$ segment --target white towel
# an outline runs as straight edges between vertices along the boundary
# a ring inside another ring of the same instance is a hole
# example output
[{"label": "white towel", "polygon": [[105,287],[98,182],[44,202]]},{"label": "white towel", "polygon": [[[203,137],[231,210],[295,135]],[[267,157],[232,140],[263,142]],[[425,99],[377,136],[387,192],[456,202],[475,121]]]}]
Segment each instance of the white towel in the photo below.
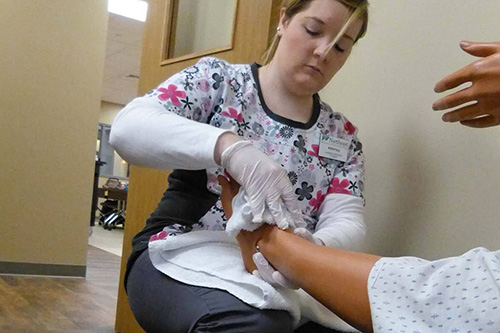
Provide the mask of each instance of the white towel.
[{"label": "white towel", "polygon": [[[251,213],[244,195],[241,190],[233,201],[233,215],[228,222],[226,231],[195,231],[154,241],[149,243],[149,252],[152,263],[158,270],[179,281],[187,284],[225,290],[246,303],[260,309],[272,309],[289,311],[293,319],[295,328],[302,322],[310,320],[330,328],[346,332],[358,332],[301,289],[295,290],[274,287],[246,271],[243,262],[240,249],[234,237],[241,229],[252,231],[261,225],[251,222]],[[298,227],[303,225],[291,223],[291,227]],[[269,213],[265,211],[264,218],[269,217]]]},{"label": "white towel", "polygon": [[[246,193],[241,186],[238,194],[233,199],[232,203],[233,215],[229,220],[226,227],[226,232],[231,236],[235,237],[239,232],[241,230],[254,231],[263,224],[261,223],[256,223],[252,221],[253,216],[247,198]],[[293,230],[300,227],[306,227],[307,223],[303,220],[299,221],[295,221],[291,218],[290,214],[283,204],[280,204],[288,223],[288,227]],[[269,224],[275,224],[272,216],[268,209],[265,209],[262,220]]]}]

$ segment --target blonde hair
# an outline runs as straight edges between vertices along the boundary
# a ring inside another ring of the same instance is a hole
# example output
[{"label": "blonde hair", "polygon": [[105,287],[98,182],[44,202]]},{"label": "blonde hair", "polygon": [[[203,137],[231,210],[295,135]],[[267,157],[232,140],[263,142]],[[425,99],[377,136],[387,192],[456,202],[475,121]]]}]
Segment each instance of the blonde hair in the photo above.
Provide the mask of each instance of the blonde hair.
[{"label": "blonde hair", "polygon": [[[363,23],[359,33],[356,37],[354,43],[355,43],[366,34],[368,23],[368,7],[369,5],[368,0],[334,0],[343,4],[352,10],[351,15],[347,21],[332,42],[327,47],[327,53],[335,45],[352,23],[361,18]],[[282,4],[282,8],[285,8],[285,15],[289,20],[298,13],[308,8],[308,6],[315,0],[283,0]],[[273,57],[278,46],[280,38],[276,32],[270,44],[263,57],[262,61],[264,65],[269,63]]]}]

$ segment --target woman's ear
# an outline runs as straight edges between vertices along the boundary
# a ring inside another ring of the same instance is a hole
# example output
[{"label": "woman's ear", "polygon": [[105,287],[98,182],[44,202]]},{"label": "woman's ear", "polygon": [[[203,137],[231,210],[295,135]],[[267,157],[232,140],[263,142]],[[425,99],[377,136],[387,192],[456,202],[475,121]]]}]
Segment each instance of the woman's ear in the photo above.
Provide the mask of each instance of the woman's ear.
[{"label": "woman's ear", "polygon": [[289,19],[286,14],[286,8],[284,7],[282,7],[280,11],[280,17],[277,29],[277,34],[280,38],[281,37],[283,30],[287,25],[289,20]]}]

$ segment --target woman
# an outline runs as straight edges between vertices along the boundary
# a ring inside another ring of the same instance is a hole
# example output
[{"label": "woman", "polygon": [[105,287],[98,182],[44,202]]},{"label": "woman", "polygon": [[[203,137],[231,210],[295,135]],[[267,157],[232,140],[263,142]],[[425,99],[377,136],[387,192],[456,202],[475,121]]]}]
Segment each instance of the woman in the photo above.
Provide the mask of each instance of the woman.
[{"label": "woman", "polygon": [[[226,222],[218,195],[221,191],[216,177],[225,170],[241,184],[246,191],[254,222],[262,222],[263,213],[268,209],[277,225],[285,229],[293,221],[306,220],[309,239],[326,246],[351,247],[360,242],[365,232],[363,217],[363,156],[356,129],[342,114],[332,111],[317,94],[345,63],[355,42],[365,34],[368,20],[366,0],[284,1],[277,33],[275,52],[267,57],[272,60],[264,65],[233,65],[215,58],[203,58],[195,65],[175,75],[143,97],[134,100],[116,117],[112,130],[111,142],[120,155],[131,163],[165,169],[176,169],[169,178],[170,185],[157,209],[146,223],[146,227],[134,238],[132,254],[129,260],[126,285],[131,307],[139,323],[148,331],[167,331],[178,332],[210,330],[251,332],[255,331],[274,332],[291,331],[293,324],[289,312],[269,309],[256,309],[236,285],[226,285],[219,280],[216,288],[205,280],[186,278],[184,272],[204,269],[214,263],[208,261],[188,270],[190,260],[178,261],[179,257],[193,253],[192,263],[207,254],[207,248],[200,245],[195,249],[201,252],[176,252],[176,259],[166,249],[173,239],[182,240],[207,231],[225,230]],[[243,257],[251,257],[253,252],[243,252]]]},{"label": "woman", "polygon": [[[268,224],[253,232],[240,232],[238,239],[240,246],[250,252],[260,251],[253,255],[253,261],[244,262],[248,272],[259,270],[261,275],[273,278],[277,269],[294,283],[303,288],[332,311],[352,325],[364,332],[480,332],[499,332],[500,322],[500,250],[492,251],[482,248],[475,248],[460,256],[431,261],[413,257],[385,258],[373,255],[318,246],[299,238],[286,230],[280,230]],[[444,78],[435,85],[435,92],[442,92],[454,89],[466,82],[472,82],[471,86],[449,94],[432,104],[435,110],[447,110],[442,119],[447,122],[460,122],[464,125],[479,128],[500,125],[500,42],[481,43],[463,41],[460,45],[465,52],[481,58]],[[222,187],[221,200],[228,219],[232,214],[231,201],[238,191],[238,184],[223,177],[218,177]],[[474,105],[457,106],[470,101],[477,101]]]}]

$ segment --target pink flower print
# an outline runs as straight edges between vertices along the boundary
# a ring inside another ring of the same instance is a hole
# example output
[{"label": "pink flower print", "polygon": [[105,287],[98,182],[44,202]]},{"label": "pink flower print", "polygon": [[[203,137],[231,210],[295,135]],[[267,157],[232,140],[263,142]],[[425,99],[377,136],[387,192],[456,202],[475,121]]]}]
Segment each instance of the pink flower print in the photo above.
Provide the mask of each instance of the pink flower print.
[{"label": "pink flower print", "polygon": [[197,88],[203,92],[205,92],[209,91],[210,87],[210,84],[208,80],[204,79],[203,79],[197,82]]},{"label": "pink flower print", "polygon": [[344,128],[347,132],[350,135],[354,134],[354,133],[356,129],[354,125],[350,122],[349,121],[344,124]]},{"label": "pink flower print", "polygon": [[156,241],[158,240],[162,240],[166,239],[168,235],[166,231],[162,231],[158,233],[151,236],[150,238],[150,242]]},{"label": "pink flower print", "polygon": [[229,106],[228,111],[223,111],[221,114],[230,118],[235,119],[239,122],[243,122],[243,118],[242,114],[237,111],[236,109],[230,107]]},{"label": "pink flower print", "polygon": [[318,191],[316,198],[312,198],[309,202],[309,205],[312,206],[312,210],[319,210],[320,207],[324,200],[326,196],[326,194],[322,194],[322,190]]},{"label": "pink flower print", "polygon": [[157,90],[157,91],[163,93],[158,95],[158,98],[162,101],[166,101],[170,99],[173,105],[175,106],[179,106],[180,104],[179,98],[184,98],[186,97],[186,93],[184,91],[178,90],[176,85],[171,84],[166,88],[162,87],[158,89]]},{"label": "pink flower print", "polygon": [[343,181],[339,181],[339,178],[335,177],[331,182],[331,183],[328,189],[328,193],[334,193],[351,194],[351,193],[347,188],[349,185],[349,181],[346,179],[341,180]]},{"label": "pink flower print", "polygon": [[313,144],[312,146],[311,144],[312,151],[308,151],[307,154],[313,156],[318,156],[319,150],[319,145],[315,144]]}]

